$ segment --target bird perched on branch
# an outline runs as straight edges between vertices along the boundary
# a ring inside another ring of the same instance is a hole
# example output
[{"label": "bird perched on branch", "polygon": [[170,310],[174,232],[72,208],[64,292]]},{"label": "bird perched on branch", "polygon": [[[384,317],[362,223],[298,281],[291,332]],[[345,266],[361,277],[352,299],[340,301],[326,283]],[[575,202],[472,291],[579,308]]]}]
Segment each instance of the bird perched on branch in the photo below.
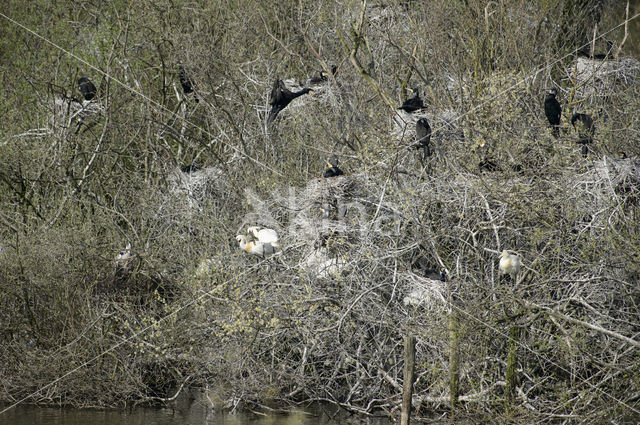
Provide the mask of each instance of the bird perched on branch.
[{"label": "bird perched on branch", "polygon": [[86,77],[82,77],[78,79],[78,83],[79,89],[85,99],[85,100],[89,101],[93,99],[97,94],[97,90],[94,84]]},{"label": "bird perched on branch", "polygon": [[[194,92],[193,83],[185,68],[180,64],[178,75],[181,85],[183,89],[183,93],[186,95]],[[199,102],[198,97],[194,94],[194,101]]]},{"label": "bird perched on branch", "polygon": [[403,110],[408,113],[411,113],[424,108],[423,102],[419,95],[418,89],[414,88],[415,89],[409,89],[409,92],[415,94],[415,96],[411,98],[406,99],[403,103],[398,109]]},{"label": "bird perched on branch", "polygon": [[270,96],[270,105],[272,106],[267,119],[267,125],[270,125],[275,119],[279,112],[283,110],[292,100],[307,93],[312,94],[313,90],[309,88],[303,88],[301,91],[293,92],[286,88],[283,81],[277,78],[274,82]]},{"label": "bird perched on branch", "polygon": [[193,92],[193,86],[192,82],[183,66],[179,66],[179,72],[178,74],[181,85],[185,94],[189,94],[189,93]]},{"label": "bird perched on branch", "polygon": [[552,134],[555,138],[559,138],[559,127],[561,120],[561,107],[559,103],[556,98],[557,92],[556,88],[550,88],[546,90],[546,95],[544,101],[544,106],[545,114],[549,122],[552,127]]},{"label": "bird perched on branch", "polygon": [[343,175],[345,173],[337,166],[338,160],[334,157],[327,162],[327,169],[326,169],[324,174],[324,178],[327,178],[339,176]]},{"label": "bird perched on branch", "polygon": [[499,267],[501,274],[509,274],[514,282],[516,277],[520,270],[521,264],[519,256],[514,254],[509,254],[507,250],[503,250],[500,256]]},{"label": "bird perched on branch", "polygon": [[424,155],[425,159],[431,155],[430,141],[432,132],[429,124],[426,118],[422,117],[416,123],[416,134],[415,139],[417,143],[415,146],[417,150],[418,149],[423,148]]},{"label": "bird perched on branch", "polygon": [[114,265],[114,273],[117,278],[121,278],[125,276],[131,270],[133,257],[132,256],[132,250],[131,243],[128,243],[125,248],[118,253],[115,258]]},{"label": "bird perched on branch", "polygon": [[589,151],[589,147],[587,145],[592,143],[595,130],[592,117],[590,115],[582,113],[574,113],[571,118],[570,122],[573,127],[578,133],[578,139],[577,143],[582,145],[582,153],[583,157],[587,157]]}]

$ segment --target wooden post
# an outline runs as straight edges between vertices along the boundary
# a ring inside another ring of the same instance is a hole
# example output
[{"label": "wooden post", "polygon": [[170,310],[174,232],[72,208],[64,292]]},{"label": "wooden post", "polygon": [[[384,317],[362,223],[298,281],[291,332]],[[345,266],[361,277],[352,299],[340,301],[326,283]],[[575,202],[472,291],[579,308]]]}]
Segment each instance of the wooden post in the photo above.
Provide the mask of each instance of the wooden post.
[{"label": "wooden post", "polygon": [[517,325],[510,328],[509,333],[508,352],[506,369],[505,402],[508,408],[513,401],[517,379],[517,353],[519,345],[520,329]]},{"label": "wooden post", "polygon": [[409,425],[410,421],[411,409],[413,390],[413,386],[415,378],[414,369],[415,371],[415,337],[408,334],[405,336],[404,347],[404,367],[403,388],[401,412],[401,425]]},{"label": "wooden post", "polygon": [[459,395],[459,327],[457,314],[453,309],[449,316],[450,358],[449,383],[450,395],[450,405],[453,415],[453,410],[457,407]]}]

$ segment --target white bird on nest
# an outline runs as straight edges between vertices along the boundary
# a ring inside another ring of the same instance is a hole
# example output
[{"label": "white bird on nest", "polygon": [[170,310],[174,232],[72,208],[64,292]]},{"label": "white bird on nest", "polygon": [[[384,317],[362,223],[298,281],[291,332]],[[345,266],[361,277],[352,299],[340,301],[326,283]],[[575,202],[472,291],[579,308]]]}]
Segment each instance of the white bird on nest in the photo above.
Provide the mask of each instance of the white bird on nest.
[{"label": "white bird on nest", "polygon": [[264,257],[267,255],[274,254],[276,250],[277,246],[269,243],[263,243],[259,241],[248,241],[247,236],[243,235],[237,235],[236,238],[239,244],[239,247],[246,252],[254,255]]},{"label": "white bird on nest", "polygon": [[268,244],[275,248],[279,248],[278,237],[276,231],[272,229],[262,228],[262,229],[256,226],[252,226],[247,229],[247,234],[251,235],[255,240],[263,244]]},{"label": "white bird on nest", "polygon": [[503,250],[500,256],[499,269],[502,274],[509,274],[514,281],[520,270],[521,264],[519,256],[514,254],[509,254],[507,250]]}]

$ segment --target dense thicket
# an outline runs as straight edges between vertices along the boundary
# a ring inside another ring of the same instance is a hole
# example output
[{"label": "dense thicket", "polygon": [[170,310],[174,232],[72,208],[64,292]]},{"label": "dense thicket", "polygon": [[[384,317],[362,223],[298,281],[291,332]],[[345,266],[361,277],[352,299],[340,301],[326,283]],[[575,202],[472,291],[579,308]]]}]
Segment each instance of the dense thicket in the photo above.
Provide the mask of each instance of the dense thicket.
[{"label": "dense thicket", "polygon": [[[417,335],[415,404],[419,418],[451,407],[451,388],[458,389],[457,411],[530,421],[625,419],[639,418],[640,245],[639,70],[621,27],[625,5],[610,1],[334,1],[312,2],[209,1],[11,2],[1,11],[0,40],[2,134],[0,146],[0,401],[13,402],[29,396],[31,401],[86,406],[113,406],[169,398],[182,384],[200,388],[214,405],[230,407],[329,401],[359,412],[396,414],[401,399],[404,334]],[[313,93],[296,99],[266,128],[270,90],[276,76],[295,86],[323,70],[330,75]],[[234,237],[253,224],[278,230],[282,251],[271,259],[254,258],[239,250]],[[432,156],[414,147],[415,117],[397,110],[411,87],[418,87],[432,131]],[[569,121],[573,111],[591,114],[597,131],[585,159]],[[556,87],[563,110],[559,139],[552,138],[543,109],[544,88]],[[498,258],[503,248],[520,255],[524,267],[516,277],[498,275]],[[76,82],[86,76],[98,87],[95,99],[84,102]],[[336,155],[346,176],[321,180],[328,159]],[[594,61],[577,55],[607,52],[605,39],[613,41],[615,60]],[[447,282],[425,278],[424,268],[447,270]],[[181,76],[192,84],[193,93],[184,93]]]}]

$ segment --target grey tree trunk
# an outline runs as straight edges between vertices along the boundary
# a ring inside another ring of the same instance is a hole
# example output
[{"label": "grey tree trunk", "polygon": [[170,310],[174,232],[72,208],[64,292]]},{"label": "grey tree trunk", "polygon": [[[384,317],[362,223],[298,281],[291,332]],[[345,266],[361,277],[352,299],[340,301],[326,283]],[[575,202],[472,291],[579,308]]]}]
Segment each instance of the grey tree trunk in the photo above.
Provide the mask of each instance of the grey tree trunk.
[{"label": "grey tree trunk", "polygon": [[409,425],[410,421],[413,387],[415,376],[414,372],[415,366],[415,337],[410,335],[405,335],[404,354],[404,368],[403,391],[401,413],[401,425]]},{"label": "grey tree trunk", "polygon": [[513,402],[516,384],[517,382],[517,353],[519,344],[520,332],[520,328],[517,326],[512,326],[509,331],[509,339],[506,371],[505,402],[508,407]]}]

